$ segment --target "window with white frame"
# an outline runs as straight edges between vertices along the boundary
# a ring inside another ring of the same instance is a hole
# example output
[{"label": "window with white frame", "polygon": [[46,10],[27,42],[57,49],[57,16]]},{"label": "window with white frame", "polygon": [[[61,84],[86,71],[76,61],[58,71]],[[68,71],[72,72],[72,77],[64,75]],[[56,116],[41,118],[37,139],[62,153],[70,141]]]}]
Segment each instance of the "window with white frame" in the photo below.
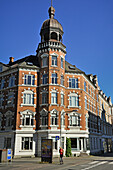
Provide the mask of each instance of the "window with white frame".
[{"label": "window with white frame", "polygon": [[61,94],[61,105],[64,105],[64,94]]},{"label": "window with white frame", "polygon": [[9,79],[9,87],[13,87],[15,84],[15,76],[11,76]]},{"label": "window with white frame", "polygon": [[57,92],[52,92],[51,95],[51,104],[57,104]]},{"label": "window with white frame", "polygon": [[22,137],[21,149],[24,150],[32,150],[33,148],[33,138],[31,137]]},{"label": "window with white frame", "polygon": [[69,78],[69,88],[78,88],[78,79],[76,78]]},{"label": "window with white frame", "polygon": [[48,125],[48,113],[44,108],[40,113],[41,125],[44,126]]},{"label": "window with white frame", "polygon": [[43,84],[47,84],[47,74],[44,74],[43,77]]},{"label": "window with white frame", "polygon": [[52,66],[57,66],[57,56],[52,56]]},{"label": "window with white frame", "polygon": [[57,84],[57,73],[52,73],[52,84]]},{"label": "window with white frame", "polygon": [[88,115],[85,116],[86,128],[88,128]]},{"label": "window with white frame", "polygon": [[65,76],[61,75],[61,85],[64,86],[64,77]]},{"label": "window with white frame", "polygon": [[4,97],[0,96],[0,108],[2,106],[3,102],[3,98]]},{"label": "window with white frame", "polygon": [[63,68],[63,58],[61,56],[61,68]]},{"label": "window with white frame", "polygon": [[76,113],[72,113],[71,115],[70,113],[70,126],[80,126],[80,115]]},{"label": "window with white frame", "polygon": [[26,74],[25,76],[24,74],[24,84],[27,85],[34,85],[35,83],[35,75]]},{"label": "window with white frame", "polygon": [[33,105],[34,103],[34,93],[32,91],[28,90],[26,90],[25,92],[24,90],[23,97],[23,104],[28,105]]},{"label": "window with white frame", "polygon": [[43,57],[42,60],[42,66],[47,66],[47,57]]},{"label": "window with white frame", "polygon": [[14,94],[10,93],[9,92],[7,102],[7,106],[12,106],[14,103]]},{"label": "window with white frame", "polygon": [[42,104],[47,104],[47,93],[42,93]]},{"label": "window with white frame", "polygon": [[72,93],[69,97],[69,106],[72,107],[78,107],[79,105],[79,98],[78,94],[76,94]]},{"label": "window with white frame", "polygon": [[25,114],[23,115],[22,116],[22,125],[25,126],[33,126],[34,124],[34,120],[33,115]]},{"label": "window with white frame", "polygon": [[5,80],[3,78],[1,81],[0,89],[3,89],[5,85]]},{"label": "window with white frame", "polygon": [[55,110],[51,111],[51,125],[57,125],[58,123],[58,111],[54,109]]},{"label": "window with white frame", "polygon": [[57,150],[57,141],[54,136],[53,138],[52,136],[53,144],[53,150]]}]

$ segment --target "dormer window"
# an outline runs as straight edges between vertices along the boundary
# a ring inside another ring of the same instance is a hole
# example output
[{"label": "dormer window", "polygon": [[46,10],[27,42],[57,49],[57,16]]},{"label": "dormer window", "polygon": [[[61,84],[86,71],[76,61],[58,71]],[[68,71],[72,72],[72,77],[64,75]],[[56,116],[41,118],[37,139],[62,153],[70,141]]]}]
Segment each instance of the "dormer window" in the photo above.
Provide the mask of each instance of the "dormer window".
[{"label": "dormer window", "polygon": [[52,66],[57,66],[57,56],[52,56]]}]

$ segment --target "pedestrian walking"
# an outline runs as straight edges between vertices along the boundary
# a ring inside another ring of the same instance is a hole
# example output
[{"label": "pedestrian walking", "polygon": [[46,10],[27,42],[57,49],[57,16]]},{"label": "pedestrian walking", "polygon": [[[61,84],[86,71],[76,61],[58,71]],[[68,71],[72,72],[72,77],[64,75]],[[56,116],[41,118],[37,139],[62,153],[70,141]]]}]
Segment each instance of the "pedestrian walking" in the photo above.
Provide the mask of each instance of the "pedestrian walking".
[{"label": "pedestrian walking", "polygon": [[60,164],[63,164],[63,154],[64,150],[60,147],[59,151],[60,155]]}]

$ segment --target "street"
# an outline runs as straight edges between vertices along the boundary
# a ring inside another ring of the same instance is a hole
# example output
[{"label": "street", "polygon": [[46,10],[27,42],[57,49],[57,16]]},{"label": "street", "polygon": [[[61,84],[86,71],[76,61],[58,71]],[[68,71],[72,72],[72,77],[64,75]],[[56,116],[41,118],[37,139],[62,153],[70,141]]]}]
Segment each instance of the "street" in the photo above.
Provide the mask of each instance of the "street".
[{"label": "street", "polygon": [[18,170],[22,169],[23,170],[35,170],[39,169],[44,170],[79,170],[113,170],[113,153],[111,153],[101,156],[92,156],[74,157],[64,158],[64,164],[60,165],[59,160],[59,158],[53,158],[53,162],[52,164],[46,163],[41,163],[41,159],[39,158],[27,158],[13,159],[13,161],[12,162],[4,163],[0,163],[0,169],[3,170],[14,170],[12,169]]}]

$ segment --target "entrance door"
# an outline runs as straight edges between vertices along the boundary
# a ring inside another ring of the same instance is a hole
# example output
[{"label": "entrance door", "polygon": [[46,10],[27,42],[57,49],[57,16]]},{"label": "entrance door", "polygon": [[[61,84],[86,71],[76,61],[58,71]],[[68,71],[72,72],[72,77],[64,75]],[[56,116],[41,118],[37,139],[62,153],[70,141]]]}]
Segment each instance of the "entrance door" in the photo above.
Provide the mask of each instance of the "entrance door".
[{"label": "entrance door", "polygon": [[83,152],[84,148],[84,142],[83,138],[80,138],[79,141],[79,147],[81,152]]}]

